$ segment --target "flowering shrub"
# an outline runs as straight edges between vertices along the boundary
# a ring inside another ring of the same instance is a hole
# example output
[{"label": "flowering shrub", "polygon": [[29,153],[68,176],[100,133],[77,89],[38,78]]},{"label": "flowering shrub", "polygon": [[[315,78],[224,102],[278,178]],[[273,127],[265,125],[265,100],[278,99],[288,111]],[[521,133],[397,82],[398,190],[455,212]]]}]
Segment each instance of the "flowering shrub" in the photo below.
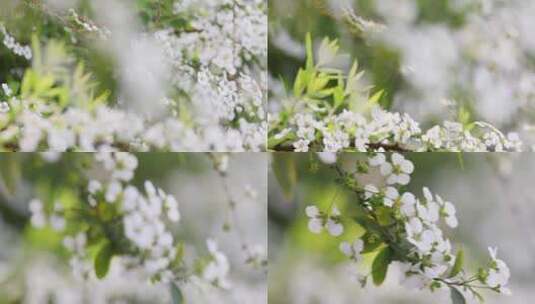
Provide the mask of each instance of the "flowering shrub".
[{"label": "flowering shrub", "polygon": [[[432,6],[418,5],[413,1],[401,1],[395,2],[382,0],[376,2],[374,11],[384,25],[382,31],[374,36],[378,44],[383,44],[399,55],[401,76],[407,83],[396,96],[395,102],[404,109],[418,108],[424,117],[435,116],[444,111],[444,107],[428,100],[444,100],[457,106],[464,104],[474,114],[500,128],[507,128],[520,133],[526,146],[531,145],[532,107],[534,101],[535,81],[531,57],[534,50],[532,29],[535,10],[534,4],[523,1],[478,0],[444,1],[441,9],[443,18],[431,17],[433,12],[425,12]],[[351,10],[361,13],[361,9],[353,8]],[[431,22],[419,22],[422,18]]]},{"label": "flowering shrub", "polygon": [[[369,156],[366,161],[358,161],[355,172],[349,172],[342,168],[332,154],[321,154],[320,158],[335,170],[340,184],[354,194],[355,201],[350,204],[347,216],[339,211],[334,200],[328,210],[321,210],[313,204],[306,208],[309,230],[313,233],[318,234],[325,230],[333,237],[343,236],[346,224],[355,223],[364,229],[364,234],[357,236],[348,236],[352,240],[340,242],[339,249],[345,256],[356,264],[362,262],[364,255],[373,255],[374,259],[369,273],[360,268],[358,278],[364,287],[370,278],[376,286],[382,284],[392,263],[398,263],[403,272],[401,283],[408,288],[427,289],[433,291],[444,288],[450,288],[453,303],[465,303],[464,292],[483,302],[483,298],[478,290],[486,289],[505,294],[511,293],[507,286],[510,275],[509,269],[504,261],[498,258],[496,248],[489,248],[489,263],[470,276],[464,264],[464,254],[462,250],[453,251],[451,242],[444,233],[443,227],[456,228],[458,224],[455,207],[452,203],[433,193],[427,188],[423,187],[423,197],[419,198],[414,194],[406,190],[415,166],[401,154],[394,153],[389,157],[384,154],[374,154]],[[384,178],[371,183],[363,183],[361,177],[377,171]]]},{"label": "flowering shrub", "polygon": [[371,95],[371,88],[366,86],[361,80],[363,73],[358,71],[358,65],[356,61],[348,73],[332,67],[340,58],[338,42],[324,39],[319,48],[316,60],[313,53],[311,36],[308,34],[306,43],[307,57],[306,67],[299,71],[294,81],[292,94],[286,97],[276,96],[279,109],[270,116],[269,148],[276,150],[293,150],[298,152],[315,151],[500,151],[516,151],[521,149],[521,143],[516,133],[505,135],[490,124],[478,121],[471,121],[469,115],[461,111],[457,122],[446,121],[441,125],[437,125],[423,131],[415,120],[405,113],[390,112],[382,108],[379,101],[384,92],[380,90]]},{"label": "flowering shrub", "polygon": [[[76,6],[64,6],[54,2],[26,1],[8,5],[7,9],[20,10],[20,15],[38,16],[35,26],[41,28],[40,32],[26,33],[25,41],[33,40],[32,48],[17,41],[9,26],[18,32],[16,17],[0,26],[4,46],[8,51],[5,57],[16,55],[20,58],[9,61],[10,68],[0,75],[3,91],[0,95],[0,149],[10,151],[85,151],[108,150],[147,151],[257,151],[265,149],[266,130],[264,97],[266,89],[267,23],[265,0],[180,1],[166,0],[156,4],[151,1],[140,1],[131,7],[122,5],[116,1],[97,1],[88,9],[83,9],[89,16],[80,14]],[[111,66],[95,66],[101,61],[112,61]],[[119,41],[128,44],[127,49],[115,44]],[[126,18],[125,24],[117,24],[116,20]],[[120,14],[132,16],[133,21]],[[32,59],[31,66],[24,61]],[[137,32],[137,22],[142,23]]]},{"label": "flowering shrub", "polygon": [[[51,154],[44,155],[46,161],[55,163],[66,158],[72,170],[65,187],[52,178],[37,188],[38,197],[31,200],[29,204],[31,226],[28,231],[45,239],[59,239],[59,255],[68,259],[70,267],[75,277],[83,281],[103,280],[113,267],[135,272],[148,283],[169,286],[175,303],[182,303],[182,286],[212,286],[212,288],[233,291],[234,283],[230,277],[235,266],[248,267],[254,272],[265,273],[267,264],[266,252],[263,246],[249,243],[242,234],[237,211],[244,203],[257,203],[256,190],[248,185],[242,193],[232,193],[227,175],[229,156],[222,154],[210,154],[214,169],[224,185],[225,195],[213,204],[226,209],[225,218],[229,215],[221,229],[237,239],[241,264],[231,266],[231,261],[220,248],[216,239],[209,238],[199,246],[178,236],[176,232],[183,220],[179,201],[148,180],[142,182],[140,187],[134,180],[139,163],[136,155],[123,152],[111,153],[101,152],[97,154],[74,156]],[[14,174],[14,170],[2,170],[2,184],[6,184]],[[103,170],[100,174],[91,173]],[[3,217],[4,207],[0,213]]]}]

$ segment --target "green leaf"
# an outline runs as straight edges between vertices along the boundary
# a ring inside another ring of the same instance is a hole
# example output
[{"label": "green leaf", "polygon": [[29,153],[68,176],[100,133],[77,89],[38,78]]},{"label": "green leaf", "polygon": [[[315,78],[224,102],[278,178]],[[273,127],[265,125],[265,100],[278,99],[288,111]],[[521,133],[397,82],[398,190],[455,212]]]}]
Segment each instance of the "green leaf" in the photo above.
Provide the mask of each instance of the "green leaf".
[{"label": "green leaf", "polygon": [[356,59],[353,63],[353,64],[348,74],[348,78],[352,78],[356,76],[358,72],[358,62]]},{"label": "green leaf", "polygon": [[181,304],[185,303],[183,294],[180,288],[173,283],[170,284],[171,293],[173,304]]},{"label": "green leaf", "polygon": [[272,167],[273,171],[276,178],[279,184],[286,199],[289,201],[293,200],[294,191],[297,181],[297,170],[294,157],[292,153],[277,153],[273,155]]},{"label": "green leaf", "polygon": [[294,86],[293,91],[295,97],[301,97],[301,96],[304,92],[304,90],[306,86],[307,79],[307,74],[304,70],[300,69],[298,73],[294,82]]},{"label": "green leaf", "polygon": [[464,252],[463,250],[459,250],[456,257],[455,263],[450,273],[449,278],[451,278],[459,274],[462,269],[464,262]]},{"label": "green leaf", "polygon": [[328,83],[330,79],[324,74],[320,73],[319,75],[310,81],[309,86],[309,94],[313,94],[321,90],[323,90]]},{"label": "green leaf", "polygon": [[96,276],[100,279],[104,278],[107,274],[108,273],[111,262],[113,255],[113,248],[111,242],[106,242],[101,248],[97,255],[96,255],[94,263]]},{"label": "green leaf", "polygon": [[342,105],[345,99],[346,93],[345,95],[343,76],[339,74],[337,79],[338,83],[337,87],[333,89],[334,107],[332,108],[336,109]]},{"label": "green leaf", "polygon": [[450,295],[452,302],[452,304],[466,304],[466,301],[464,295],[457,289],[453,287],[450,287]]},{"label": "green leaf", "polygon": [[375,258],[372,265],[372,275],[373,281],[376,286],[380,286],[385,280],[389,265],[392,261],[392,251],[389,247],[385,247]]},{"label": "green leaf", "polygon": [[380,90],[370,97],[368,101],[370,105],[374,105],[378,104],[379,101],[383,95],[384,91],[385,90]]}]

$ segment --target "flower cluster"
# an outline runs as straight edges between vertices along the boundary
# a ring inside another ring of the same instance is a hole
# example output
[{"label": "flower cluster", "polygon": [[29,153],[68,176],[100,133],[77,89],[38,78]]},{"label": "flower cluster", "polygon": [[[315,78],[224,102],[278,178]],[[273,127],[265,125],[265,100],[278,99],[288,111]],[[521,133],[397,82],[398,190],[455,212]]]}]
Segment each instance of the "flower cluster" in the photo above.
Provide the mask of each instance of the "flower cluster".
[{"label": "flower cluster", "polygon": [[222,288],[226,289],[230,287],[230,283],[227,278],[228,273],[230,268],[229,263],[227,257],[223,253],[219,251],[217,244],[214,240],[207,240],[207,245],[210,255],[210,259],[209,263],[205,267],[202,276],[204,279],[213,284]]},{"label": "flower cluster", "polygon": [[[171,28],[159,30],[154,35],[166,54],[166,59],[174,70],[170,83],[179,91],[187,93],[187,97],[168,97],[178,113],[186,111],[192,115],[198,128],[202,131],[201,137],[214,142],[212,150],[262,150],[265,146],[266,129],[264,99],[266,89],[264,72],[267,53],[267,17],[265,13],[266,5],[264,1],[254,0],[201,1],[193,5],[187,2],[176,3],[174,11],[178,16],[186,15],[193,19],[191,23],[192,30],[178,33]],[[232,125],[230,133],[221,138],[227,138],[228,142],[225,146],[217,142],[225,129]]]},{"label": "flower cluster", "polygon": [[42,202],[38,199],[33,199],[29,204],[29,208],[32,214],[30,221],[34,227],[42,228],[48,225],[57,231],[62,231],[65,227],[66,223],[65,219],[62,214],[63,208],[61,204],[54,204],[54,208],[50,214],[46,214],[45,207]]},{"label": "flower cluster", "polygon": [[79,279],[86,279],[90,277],[92,270],[92,264],[88,261],[89,257],[86,249],[87,243],[87,235],[83,232],[78,233],[78,234],[70,236],[66,236],[63,240],[63,246],[71,253],[71,257],[69,261],[69,264],[75,277]]},{"label": "flower cluster", "polygon": [[306,214],[310,219],[308,225],[309,230],[314,233],[319,234],[325,229],[329,232],[329,234],[336,237],[341,235],[343,232],[343,227],[340,221],[340,211],[334,205],[329,215],[322,212],[315,206],[308,206],[306,209]]},{"label": "flower cluster", "polygon": [[32,51],[30,47],[28,46],[23,45],[17,42],[14,37],[9,34],[4,25],[0,23],[0,32],[3,36],[3,44],[16,55],[21,56],[28,60],[32,60]]},{"label": "flower cluster", "polygon": [[[135,255],[130,257],[129,263],[141,265],[149,277],[165,282],[178,281],[177,273],[182,270],[177,268],[177,257],[180,258],[177,245],[173,236],[167,229],[166,221],[177,223],[180,219],[178,204],[174,197],[165,193],[162,189],[156,187],[149,181],[145,181],[145,194],[141,193],[136,187],[120,183],[127,182],[133,178],[133,173],[137,165],[137,159],[132,155],[125,153],[110,154],[106,153],[99,153],[96,158],[111,172],[111,180],[106,187],[102,187],[95,181],[90,181],[90,188],[94,191],[90,194],[89,201],[96,201],[99,196],[104,197],[108,203],[121,205],[123,217],[124,236],[135,246]],[[229,269],[228,261],[225,266],[219,266],[227,261],[225,255],[218,251],[215,241],[210,240],[209,245],[210,256],[216,256],[218,262],[216,266],[225,267],[225,271],[221,271],[211,263],[203,269],[203,277],[207,279],[206,272],[216,275],[216,277],[209,277],[209,282],[223,284]]]},{"label": "flower cluster", "polygon": [[[384,153],[372,156],[353,173],[349,173],[334,164],[344,185],[358,196],[358,201],[348,207],[356,209],[360,214],[353,219],[367,232],[352,242],[344,241],[339,244],[341,252],[356,263],[362,261],[362,255],[373,252],[378,253],[372,266],[373,282],[379,285],[383,282],[389,263],[399,262],[403,271],[402,284],[410,288],[428,288],[432,290],[443,288],[459,288],[473,296],[479,298],[478,288],[488,289],[505,294],[510,294],[507,284],[510,276],[509,269],[503,260],[498,259],[495,249],[490,250],[490,262],[488,267],[479,269],[478,273],[471,277],[466,277],[463,262],[463,252],[459,251],[455,255],[450,241],[445,235],[441,227],[442,222],[451,228],[456,228],[458,224],[455,205],[434,194],[427,188],[423,187],[423,198],[419,198],[414,194],[405,190],[415,166],[401,154],[393,153],[389,161]],[[314,233],[320,233],[325,226],[333,237],[343,236],[342,213],[333,205],[331,214],[322,213],[316,206],[307,206],[306,213],[309,218],[309,230]],[[369,174],[376,171],[383,177],[383,181],[379,183],[360,185],[357,174]],[[362,274],[364,284],[368,275]],[[483,285],[473,284],[477,281]]]},{"label": "flower cluster", "polygon": [[[230,284],[227,278],[230,268],[227,258],[217,247],[215,240],[208,240],[208,256],[197,256],[199,268],[185,263],[184,243],[177,240],[170,229],[170,225],[178,223],[181,217],[176,199],[149,181],[145,181],[143,191],[131,184],[139,161],[134,155],[124,152],[109,153],[101,151],[94,156],[94,166],[100,166],[108,173],[105,179],[90,179],[82,191],[87,194],[86,199],[77,206],[63,207],[66,203],[59,201],[46,206],[40,200],[33,200],[30,205],[32,227],[39,229],[49,225],[64,236],[63,244],[71,255],[70,264],[76,277],[91,278],[93,269],[98,278],[105,277],[113,257],[125,267],[139,269],[146,278],[155,282],[170,283],[178,283],[197,276],[209,283],[222,288],[228,288]],[[94,269],[89,261],[90,253],[95,244],[99,244]]]},{"label": "flower cluster", "polygon": [[[380,151],[396,150],[417,151],[464,151],[471,152],[494,151],[521,151],[522,143],[516,133],[511,133],[506,136],[491,126],[477,121],[472,129],[467,129],[457,122],[445,121],[443,126],[435,126],[425,132],[420,129],[419,124],[406,114],[388,112],[375,106],[371,112],[368,118],[361,114],[345,110],[341,113],[319,120],[315,119],[313,114],[296,114],[289,127],[274,135],[275,140],[287,137],[295,138],[294,142],[289,142],[295,152],[306,152],[310,150],[317,150],[334,152],[348,150],[354,150],[362,152],[373,150]],[[321,142],[316,142],[317,138],[322,138]]]},{"label": "flower cluster", "polygon": [[[356,62],[346,77],[340,70],[327,67],[339,58],[336,41],[324,40],[319,49],[318,62],[314,66],[311,41],[310,36],[307,40],[308,58],[307,67],[298,73],[294,86],[294,95],[290,97],[280,97],[279,108],[270,117],[270,126],[269,145],[272,150],[292,150],[300,152],[313,151],[454,151],[519,151],[522,145],[517,133],[505,135],[490,124],[478,121],[461,123],[446,120],[442,125],[433,126],[426,131],[422,130],[419,123],[406,113],[390,112],[380,107],[378,103],[382,95],[382,90],[370,96],[369,91],[364,84],[360,83],[362,72],[358,73]],[[338,84],[329,86],[334,78]]]},{"label": "flower cluster", "polygon": [[[23,78],[19,73],[15,78],[22,84],[0,104],[0,149],[6,150],[39,151],[43,150],[64,151],[126,150],[131,151],[163,150],[168,151],[265,151],[267,127],[264,101],[267,89],[265,73],[267,62],[267,3],[262,0],[217,0],[192,3],[171,1],[165,6],[149,4],[136,13],[144,13],[175,22],[148,22],[140,33],[134,33],[126,38],[134,45],[141,40],[149,42],[166,71],[150,72],[151,76],[161,82],[154,106],[160,113],[134,111],[128,100],[140,94],[133,94],[127,85],[118,92],[116,101],[108,101],[106,94],[94,99],[96,83],[88,84],[92,74],[82,75],[82,69],[72,69],[76,50],[68,50],[55,40],[46,40],[47,51],[33,50],[39,60],[33,60],[31,69],[25,67]],[[71,37],[63,43],[82,40],[84,34],[94,34],[88,38],[100,40],[119,39],[123,33],[111,26],[109,31],[71,8],[47,8],[48,4],[36,5],[27,3],[31,9],[41,11],[53,21],[61,23]],[[32,52],[28,47],[18,46],[2,25],[0,30],[4,34],[6,45],[16,51]],[[125,63],[126,77],[134,77],[129,65],[138,65],[137,61]],[[33,48],[40,48],[39,37],[35,37]],[[102,8],[94,8],[99,15]],[[38,94],[27,90],[41,90]]]},{"label": "flower cluster", "polygon": [[535,11],[535,5],[524,1],[474,0],[449,2],[449,9],[452,15],[463,16],[463,22],[456,26],[447,26],[442,23],[422,23],[417,21],[423,8],[411,1],[400,1],[395,6],[389,1],[378,1],[375,9],[377,14],[381,16],[386,25],[380,35],[375,35],[376,41],[383,43],[400,54],[402,75],[409,85],[398,93],[394,103],[408,110],[417,104],[424,116],[437,116],[445,107],[438,107],[428,100],[454,99],[460,94],[473,97],[471,107],[482,118],[499,126],[513,125],[521,133],[525,127],[532,125],[531,116],[535,93],[535,79],[532,67],[528,63],[535,47],[530,29],[534,26],[532,16]]},{"label": "flower cluster", "polygon": [[111,36],[111,32],[106,28],[101,26],[97,26],[92,20],[83,17],[78,14],[75,10],[71,8],[68,11],[69,16],[72,18],[74,24],[82,29],[87,32],[91,33],[95,33],[98,37],[102,39],[106,39]]},{"label": "flower cluster", "polygon": [[151,122],[134,113],[101,105],[91,110],[72,108],[64,110],[60,107],[52,104],[47,105],[44,101],[21,100],[14,96],[1,104],[4,111],[0,111],[0,142],[2,150],[31,152],[47,150],[60,152],[67,151],[84,151],[117,150],[140,151],[154,150],[163,151],[242,151],[245,146],[254,150],[259,149],[263,138],[254,125],[243,121],[239,125],[239,130],[232,129],[208,128],[199,133],[188,127],[181,121],[171,118],[158,122]]}]

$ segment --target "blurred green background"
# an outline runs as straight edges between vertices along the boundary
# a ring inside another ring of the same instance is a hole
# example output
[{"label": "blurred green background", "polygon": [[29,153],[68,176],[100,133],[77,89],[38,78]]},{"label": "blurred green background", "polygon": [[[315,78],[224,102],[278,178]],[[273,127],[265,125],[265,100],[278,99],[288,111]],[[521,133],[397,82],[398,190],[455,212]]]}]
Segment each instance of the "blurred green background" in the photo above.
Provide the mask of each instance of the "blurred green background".
[{"label": "blurred green background", "polygon": [[[361,31],[357,30],[346,21],[342,16],[340,8],[347,4],[352,6],[361,18],[381,23],[382,19],[375,11],[375,0],[297,0],[293,1],[277,0],[269,0],[269,28],[270,32],[269,49],[269,70],[272,77],[283,79],[286,84],[292,84],[299,67],[305,66],[304,50],[300,50],[297,44],[293,47],[293,52],[289,52],[280,46],[286,44],[290,47],[289,38],[303,47],[306,34],[310,32],[317,44],[325,37],[339,40],[341,45],[341,52],[348,54],[357,60],[372,84],[381,89],[385,89],[387,94],[381,101],[384,107],[392,106],[393,97],[405,84],[400,71],[400,54],[395,50],[384,44],[377,41],[371,43]],[[463,23],[464,17],[463,13],[451,8],[451,0],[415,0],[418,7],[417,23],[441,24],[451,27],[460,27]]]}]

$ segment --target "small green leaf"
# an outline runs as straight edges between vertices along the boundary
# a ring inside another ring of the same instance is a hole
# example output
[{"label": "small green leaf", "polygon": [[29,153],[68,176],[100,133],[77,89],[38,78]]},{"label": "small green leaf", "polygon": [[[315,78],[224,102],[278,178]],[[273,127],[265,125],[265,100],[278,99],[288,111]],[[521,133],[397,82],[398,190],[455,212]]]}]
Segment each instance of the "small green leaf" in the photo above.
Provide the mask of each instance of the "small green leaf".
[{"label": "small green leaf", "polygon": [[327,76],[327,75],[320,73],[318,76],[313,79],[310,83],[309,90],[309,94],[313,94],[319,91],[323,90],[328,83],[330,79]]},{"label": "small green leaf", "polygon": [[358,62],[356,59],[353,63],[353,64],[349,72],[348,77],[348,78],[352,78],[356,76],[358,72]]},{"label": "small green leaf", "polygon": [[373,281],[376,286],[380,286],[385,280],[389,265],[392,261],[392,251],[389,247],[385,247],[375,258],[372,265],[372,275]]},{"label": "small green leaf", "polygon": [[106,242],[102,247],[98,253],[95,258],[95,272],[96,276],[100,279],[104,278],[107,274],[108,273],[111,262],[113,255],[113,248],[111,243],[110,242]]},{"label": "small green leaf", "polygon": [[452,302],[452,304],[466,304],[466,301],[464,295],[457,289],[453,287],[450,287],[450,295]]},{"label": "small green leaf", "polygon": [[171,283],[170,286],[173,304],[181,304],[185,303],[183,294],[180,288],[173,283]]},{"label": "small green leaf", "polygon": [[292,153],[276,153],[273,157],[272,166],[274,174],[279,184],[286,199],[289,201],[293,200],[294,191],[297,181],[297,170],[294,157]]},{"label": "small green leaf", "polygon": [[377,92],[369,98],[369,104],[374,105],[378,104],[379,101],[383,95],[384,91],[385,90],[380,90]]},{"label": "small green leaf", "polygon": [[449,278],[455,277],[458,273],[459,274],[462,269],[464,262],[464,254],[463,250],[459,250],[456,256],[456,259],[453,267],[450,273]]},{"label": "small green leaf", "polygon": [[305,87],[308,80],[308,73],[301,69],[298,72],[298,73],[294,82],[294,86],[293,91],[295,97],[301,97],[301,96],[304,92]]}]

